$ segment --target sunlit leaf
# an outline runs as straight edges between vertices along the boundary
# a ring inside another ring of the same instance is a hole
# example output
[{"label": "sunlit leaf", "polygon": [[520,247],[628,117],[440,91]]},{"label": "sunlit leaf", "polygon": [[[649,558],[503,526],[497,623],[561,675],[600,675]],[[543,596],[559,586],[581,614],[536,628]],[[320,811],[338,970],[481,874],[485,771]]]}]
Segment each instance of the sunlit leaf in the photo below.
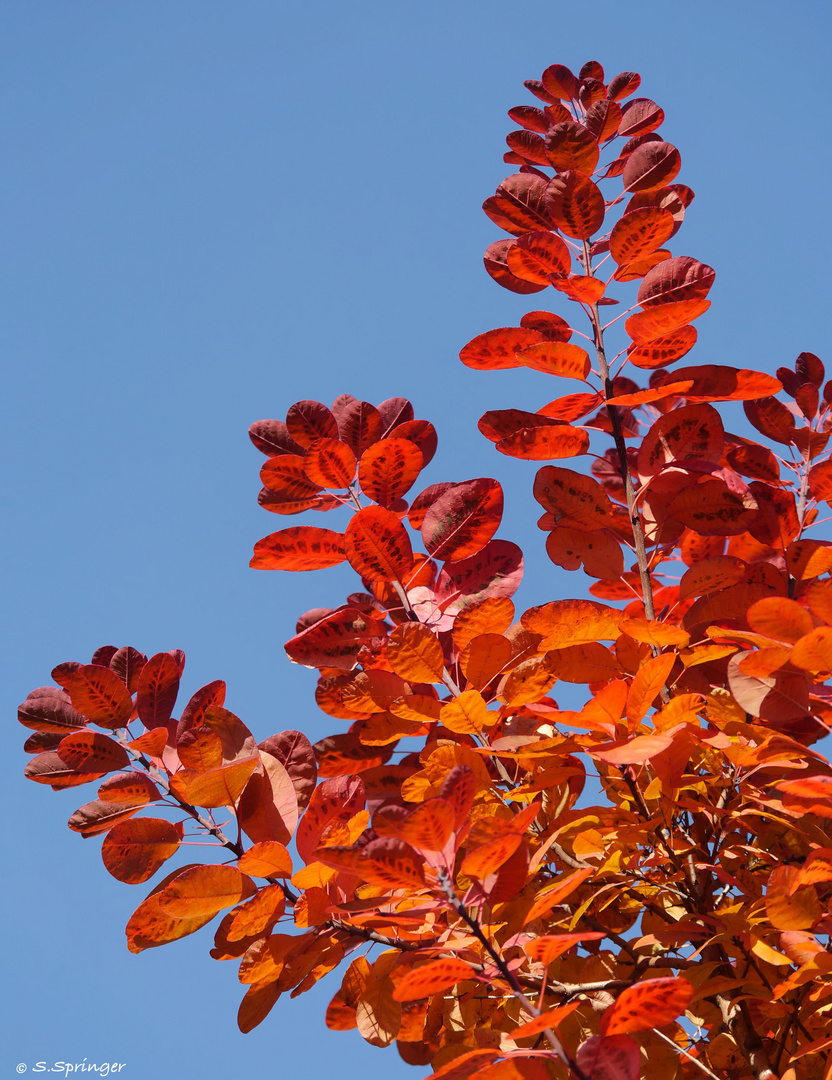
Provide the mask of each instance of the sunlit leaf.
[{"label": "sunlit leaf", "polygon": [[305,570],[321,569],[340,564],[346,560],[343,535],[330,530],[311,526],[295,526],[269,535],[256,543],[250,567],[260,569]]},{"label": "sunlit leaf", "polygon": [[140,883],[149,879],[178,849],[184,834],[184,828],[181,822],[175,824],[160,818],[140,818],[117,823],[106,835],[102,847],[102,858],[107,869],[114,878],[129,883]]}]

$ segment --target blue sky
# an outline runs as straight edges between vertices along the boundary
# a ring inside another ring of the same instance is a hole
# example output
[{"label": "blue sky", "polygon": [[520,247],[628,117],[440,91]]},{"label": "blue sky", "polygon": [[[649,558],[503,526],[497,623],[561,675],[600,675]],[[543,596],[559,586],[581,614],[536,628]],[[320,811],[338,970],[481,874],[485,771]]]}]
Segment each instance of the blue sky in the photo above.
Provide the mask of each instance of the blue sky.
[{"label": "blue sky", "polygon": [[187,651],[186,692],[220,676],[229,684],[228,704],[261,738],[290,726],[320,738],[332,724],[314,708],[312,674],[289,666],[281,649],[302,610],[340,602],[353,580],[340,569],[310,576],[248,570],[252,542],[283,524],[256,507],[258,456],[245,436],[251,420],[282,416],[294,400],[350,393],[371,401],[404,394],[439,429],[440,447],[425,482],[493,474],[507,490],[504,536],[524,544],[528,565],[520,606],[581,591],[546,561],[531,493],[533,466],[499,457],[475,429],[482,412],[509,404],[534,409],[556,393],[532,371],[477,374],[458,364],[458,349],[477,333],[515,321],[531,304],[496,287],[482,270],[481,251],[500,235],[479,208],[510,169],[502,163],[508,107],[532,101],[520,85],[554,62],[642,72],[642,92],[666,109],[665,134],[683,153],[682,180],[698,192],[673,253],[695,255],[718,270],[694,360],[775,369],[805,348],[829,357],[828,4],[704,0],[696,5],[421,0],[411,4],[201,0],[128,2],[7,0],[0,8],[3,174],[2,248],[3,452],[3,649],[5,828],[6,1075],[19,1063],[119,1060],[126,1080],[213,1078],[303,1070],[304,1077],[421,1075],[352,1034],[329,1034],[322,1013],[336,982],[297,1001],[282,1000],[262,1028],[243,1038],[234,1024],[240,993],[234,968],[210,960],[208,932],[135,958],[126,951],[122,926],[147,889],[114,882],[101,865],[98,842],[69,833],[64,822],[82,799],[25,782],[16,704],[62,660],[87,659],[97,645],[130,643],[149,653],[179,647]]}]

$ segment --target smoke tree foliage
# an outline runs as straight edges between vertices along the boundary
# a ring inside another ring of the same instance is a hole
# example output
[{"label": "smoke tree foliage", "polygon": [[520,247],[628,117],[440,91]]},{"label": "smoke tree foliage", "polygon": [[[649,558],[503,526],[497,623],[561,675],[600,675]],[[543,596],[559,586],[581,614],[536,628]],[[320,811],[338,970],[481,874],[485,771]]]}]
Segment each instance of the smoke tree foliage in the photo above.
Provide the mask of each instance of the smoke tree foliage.
[{"label": "smoke tree foliage", "polygon": [[[68,821],[84,837],[103,835],[103,865],[121,882],[154,884],[126,924],[129,950],[162,946],[214,922],[213,958],[233,963],[244,989],[238,1020],[243,1033],[263,1022],[280,996],[297,997],[336,969],[325,1024],[385,1047],[437,1078],[628,1080],[641,1076],[803,1080],[832,1077],[832,840],[832,766],[813,747],[832,726],[832,545],[811,534],[832,498],[832,461],[827,456],[832,388],[820,358],[806,351],[774,377],[751,369],[688,360],[716,273],[675,239],[695,193],[680,181],[681,153],[658,133],[665,115],[630,71],[607,78],[591,61],[576,74],[557,63],[526,84],[532,99],[510,110],[507,161],[515,170],[484,203],[485,213],[504,234],[485,251],[485,269],[505,289],[549,298],[515,325],[482,331],[461,350],[462,363],[481,371],[526,367],[554,378],[536,412],[506,407],[485,413],[478,427],[499,453],[540,463],[532,483],[545,550],[555,565],[589,575],[589,599],[550,599],[518,613],[511,599],[522,579],[523,552],[499,532],[504,497],[499,482],[483,477],[418,486],[419,475],[437,449],[437,431],[404,399],[294,403],[283,420],[257,421],[249,434],[263,456],[261,506],[276,515],[332,511],[333,525],[289,525],[255,543],[253,568],[310,572],[348,562],[358,576],[355,592],[302,615],[286,650],[291,661],[318,671],[315,700],[337,730],[313,745],[297,730],[257,738],[226,706],[224,682],[200,688],[174,717],[184,654],[102,646],[88,662],[61,662],[20,707],[30,779],[57,789],[95,783],[98,791]],[[725,430],[717,403],[740,401],[755,439]],[[586,687],[582,709],[560,709],[557,682]],[[162,869],[191,839],[202,842],[196,861]]]}]

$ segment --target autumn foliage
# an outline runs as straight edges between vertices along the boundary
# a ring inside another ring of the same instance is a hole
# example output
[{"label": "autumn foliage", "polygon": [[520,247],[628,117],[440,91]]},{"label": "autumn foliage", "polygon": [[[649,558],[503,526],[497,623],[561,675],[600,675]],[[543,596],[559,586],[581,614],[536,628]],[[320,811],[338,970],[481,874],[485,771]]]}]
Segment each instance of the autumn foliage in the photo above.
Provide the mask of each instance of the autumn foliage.
[{"label": "autumn foliage", "polygon": [[[499,536],[504,492],[488,477],[418,486],[437,446],[436,430],[404,399],[294,403],[284,419],[255,422],[250,437],[262,455],[260,505],[278,515],[332,511],[333,524],[282,527],[255,544],[253,568],[311,572],[347,562],[360,578],[352,595],[301,616],[286,651],[291,661],[318,671],[315,700],[337,730],[313,745],[297,730],[258,740],[226,706],[224,682],[197,689],[174,719],[184,654],[103,647],[86,663],[61,663],[20,708],[32,780],[59,789],[96,782],[98,791],[68,821],[84,837],[103,834],[103,864],[121,882],[146,883],[193,839],[216,841],[215,859],[181,864],[157,881],[126,924],[132,952],[173,942],[217,919],[211,956],[236,963],[244,990],[238,1023],[244,1033],[263,1021],[281,994],[296,997],[333,972],[327,1026],[359,1035],[446,1080],[634,1080],[638,1077],[812,1080],[832,1077],[832,839],[832,766],[814,747],[832,727],[832,544],[807,534],[832,499],[832,459],[827,458],[832,390],[819,357],[805,351],[776,377],[743,367],[688,361],[716,274],[675,239],[695,194],[679,181],[681,153],[659,133],[665,112],[638,92],[640,76],[623,72],[606,83],[602,66],[590,61],[576,74],[557,64],[526,84],[535,100],[512,109],[506,161],[515,168],[483,206],[504,234],[485,251],[485,268],[498,284],[518,294],[548,293],[560,313],[533,309],[515,326],[485,330],[462,348],[461,362],[480,372],[525,367],[541,373],[541,408],[489,410],[478,425],[499,453],[540,463],[532,487],[550,560],[591,579],[587,598],[551,598],[518,614],[511,599],[524,573],[521,549]],[[560,709],[557,682],[586,687],[583,708]],[[730,413],[731,433],[716,404],[741,401]]]}]

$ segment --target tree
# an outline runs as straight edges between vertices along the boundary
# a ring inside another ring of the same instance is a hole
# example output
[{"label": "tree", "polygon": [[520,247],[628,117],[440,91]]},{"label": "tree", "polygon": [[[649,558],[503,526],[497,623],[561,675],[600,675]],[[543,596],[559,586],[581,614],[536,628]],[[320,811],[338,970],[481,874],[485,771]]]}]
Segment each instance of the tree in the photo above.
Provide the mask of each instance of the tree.
[{"label": "tree", "polygon": [[[403,399],[294,403],[283,420],[255,422],[250,438],[263,454],[261,505],[270,512],[341,511],[339,529],[305,525],[280,529],[255,544],[253,567],[307,572],[349,562],[362,586],[337,606],[304,614],[285,650],[293,662],[319,670],[315,701],[342,729],[313,745],[294,729],[258,741],[225,703],[223,682],[203,686],[173,720],[184,654],[104,646],[87,663],[64,663],[21,705],[31,779],[57,789],[104,781],[68,823],[85,838],[103,834],[102,857],[111,875],[130,884],[148,882],[193,834],[215,841],[217,860],[179,866],[157,883],[127,923],[128,947],[135,952],[181,939],[219,916],[212,957],[240,961],[242,1031],[261,1023],[282,993],[300,994],[348,960],[325,1020],[445,1076],[636,1080],[640,1076],[830,1077],[832,849],[824,825],[832,815],[832,767],[814,747],[832,724],[832,544],[806,536],[832,494],[832,465],[826,456],[832,387],[817,356],[806,352],[776,375],[711,363],[669,368],[692,351],[715,273],[708,265],[665,248],[679,230],[694,193],[680,182],[681,154],[658,134],[664,112],[637,92],[640,76],[622,72],[607,83],[601,66],[591,61],[577,75],[557,64],[526,85],[539,103],[514,107],[506,161],[518,167],[483,207],[508,237],[486,249],[485,268],[501,286],[525,295],[551,288],[589,320],[583,332],[561,315],[536,309],[514,326],[480,333],[461,350],[462,363],[479,370],[525,367],[585,385],[529,412],[509,407],[485,413],[479,429],[503,454],[541,463],[586,457],[588,471],[544,463],[533,482],[553,563],[592,577],[591,598],[546,601],[517,616],[511,599],[523,574],[520,548],[496,536],[502,516],[502,487],[491,478],[432,484],[405,503],[436,447],[436,430]],[[741,402],[750,427],[780,450],[725,430],[718,402]],[[588,688],[581,709],[561,709],[551,694],[558,682]],[[615,316],[618,288],[638,281],[635,304]]]}]

